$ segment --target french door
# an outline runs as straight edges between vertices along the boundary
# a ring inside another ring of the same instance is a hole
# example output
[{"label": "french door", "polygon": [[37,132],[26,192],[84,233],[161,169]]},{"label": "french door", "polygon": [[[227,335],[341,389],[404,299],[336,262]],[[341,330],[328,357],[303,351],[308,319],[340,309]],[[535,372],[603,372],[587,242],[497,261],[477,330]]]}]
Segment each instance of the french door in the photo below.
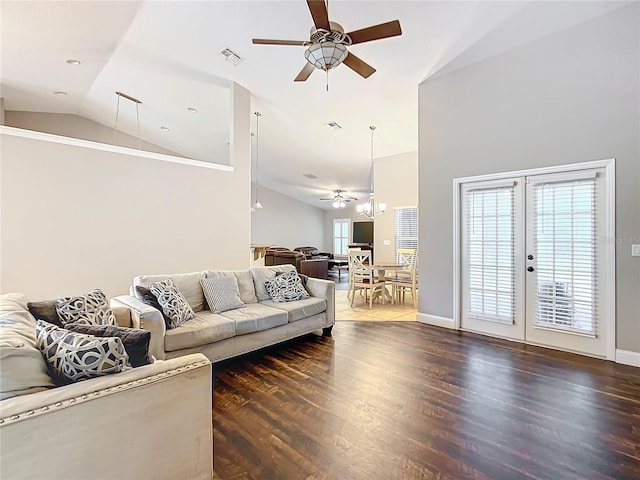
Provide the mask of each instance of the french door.
[{"label": "french door", "polygon": [[462,295],[461,329],[602,357],[607,357],[607,319],[605,313],[607,302],[607,289],[603,288],[608,257],[602,253],[606,230],[606,195],[605,168],[599,168],[540,175],[521,176],[491,181],[463,183],[461,190],[461,291]]}]

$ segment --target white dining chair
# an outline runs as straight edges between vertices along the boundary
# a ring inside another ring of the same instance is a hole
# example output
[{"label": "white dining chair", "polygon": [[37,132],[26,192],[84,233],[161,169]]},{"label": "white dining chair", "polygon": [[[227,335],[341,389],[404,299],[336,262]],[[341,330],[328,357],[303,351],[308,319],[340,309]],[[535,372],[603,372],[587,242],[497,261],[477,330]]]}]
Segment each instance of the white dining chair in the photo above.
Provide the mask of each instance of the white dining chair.
[{"label": "white dining chair", "polygon": [[382,301],[383,305],[385,301],[385,287],[386,283],[384,278],[377,278],[371,262],[371,251],[350,252],[350,255],[353,260],[353,264],[350,268],[350,278],[352,278],[352,287],[351,306],[353,306],[356,291],[365,291],[365,303],[368,299],[370,309],[372,306],[374,297],[377,292]]},{"label": "white dining chair", "polygon": [[417,307],[418,272],[417,265],[417,253],[415,249],[397,249],[399,263],[405,264],[408,267],[404,270],[394,272],[394,275],[385,279],[387,283],[391,284],[393,303],[405,302],[405,295],[408,290],[411,294],[415,309]]}]

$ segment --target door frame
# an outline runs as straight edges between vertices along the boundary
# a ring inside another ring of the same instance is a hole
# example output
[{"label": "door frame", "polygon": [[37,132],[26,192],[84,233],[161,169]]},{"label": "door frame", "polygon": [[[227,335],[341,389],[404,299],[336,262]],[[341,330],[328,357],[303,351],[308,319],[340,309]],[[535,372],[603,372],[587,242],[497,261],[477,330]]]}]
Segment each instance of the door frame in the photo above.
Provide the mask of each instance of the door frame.
[{"label": "door frame", "polygon": [[605,315],[607,319],[607,339],[606,358],[615,362],[616,342],[616,327],[617,323],[616,312],[615,217],[615,158],[561,165],[458,178],[453,180],[453,212],[454,216],[453,229],[453,302],[453,311],[454,329],[461,330],[462,300],[462,267],[461,263],[462,245],[462,215],[461,211],[462,201],[462,185],[467,183],[505,179],[506,178],[576,171],[598,168],[605,169],[606,182],[605,203],[606,218],[604,235],[605,239],[602,255],[606,257],[607,267],[606,271],[602,273],[603,282],[602,287],[606,293],[608,301],[605,311]]}]

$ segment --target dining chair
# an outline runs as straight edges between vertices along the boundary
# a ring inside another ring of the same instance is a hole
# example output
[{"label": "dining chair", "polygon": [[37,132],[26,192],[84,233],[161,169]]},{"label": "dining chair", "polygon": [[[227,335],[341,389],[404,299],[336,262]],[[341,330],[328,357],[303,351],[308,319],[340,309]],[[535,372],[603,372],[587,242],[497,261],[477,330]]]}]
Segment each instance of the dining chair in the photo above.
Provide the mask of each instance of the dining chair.
[{"label": "dining chair", "polygon": [[356,291],[365,291],[365,303],[368,299],[370,308],[372,307],[374,296],[377,292],[380,298],[382,298],[383,305],[385,301],[385,287],[386,283],[384,278],[377,278],[371,262],[371,251],[361,251],[349,253],[354,262],[350,268],[350,275],[353,289],[351,299],[351,306],[353,306]]},{"label": "dining chair", "polygon": [[405,294],[408,290],[411,293],[414,307],[417,308],[418,271],[417,264],[417,252],[413,249],[398,249],[397,251],[399,262],[407,265],[407,270],[396,271],[394,276],[384,278],[391,285],[393,302],[405,302]]},{"label": "dining chair", "polygon": [[347,248],[347,262],[349,274],[349,278],[347,298],[349,299],[352,293],[353,289],[353,277],[351,276],[352,268],[352,253],[361,252],[361,248],[357,247]]}]

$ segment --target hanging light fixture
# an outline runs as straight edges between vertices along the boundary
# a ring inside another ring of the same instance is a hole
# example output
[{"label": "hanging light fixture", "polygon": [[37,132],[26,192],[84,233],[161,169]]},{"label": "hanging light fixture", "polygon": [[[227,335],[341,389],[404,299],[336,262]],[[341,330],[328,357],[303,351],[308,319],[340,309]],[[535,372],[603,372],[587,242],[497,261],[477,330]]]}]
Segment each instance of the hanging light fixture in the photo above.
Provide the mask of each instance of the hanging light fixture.
[{"label": "hanging light fixture", "polygon": [[[115,144],[116,140],[119,116],[120,104],[120,98],[124,98],[134,103],[136,110],[137,141],[139,151],[141,148],[140,130],[139,111],[139,106],[143,102],[136,98],[116,90],[117,99],[116,110],[115,122],[113,130],[113,144]],[[78,60],[68,60],[67,63],[76,62]]]},{"label": "hanging light fixture", "polygon": [[373,147],[375,126],[370,126],[371,134],[371,176],[370,193],[369,198],[366,203],[357,205],[357,211],[368,218],[373,221],[378,216],[384,213],[387,207],[387,204],[382,202],[376,203],[374,195],[374,151]]},{"label": "hanging light fixture", "polygon": [[255,194],[255,201],[252,205],[252,210],[263,209],[262,205],[259,200],[259,144],[259,118],[262,114],[259,112],[253,112],[256,117],[256,131],[255,135],[256,139],[256,171]]}]

